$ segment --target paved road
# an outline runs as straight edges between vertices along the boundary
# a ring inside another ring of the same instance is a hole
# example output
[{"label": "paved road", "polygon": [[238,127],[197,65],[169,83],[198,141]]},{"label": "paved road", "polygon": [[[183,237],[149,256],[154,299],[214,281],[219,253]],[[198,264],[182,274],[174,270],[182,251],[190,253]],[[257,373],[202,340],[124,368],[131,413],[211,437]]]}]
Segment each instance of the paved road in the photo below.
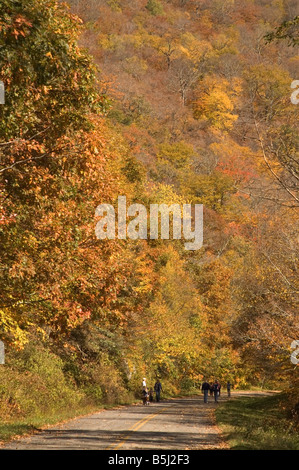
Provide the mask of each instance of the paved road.
[{"label": "paved road", "polygon": [[[83,417],[75,419],[63,424],[50,427],[29,437],[17,439],[0,448],[12,450],[138,450],[190,450],[213,449],[224,449],[228,448],[221,436],[219,429],[215,424],[213,411],[217,405],[211,397],[208,404],[204,404],[202,397],[186,398],[167,400],[157,403],[152,403],[148,406],[139,405],[122,407],[110,410],[105,410]],[[266,392],[234,391],[232,396],[254,396],[267,395],[274,392]],[[226,396],[222,396],[219,401],[227,400]]]},{"label": "paved road", "polygon": [[209,404],[204,404],[202,397],[166,400],[159,403],[152,403],[148,406],[138,405],[103,411],[90,415],[72,420],[62,425],[56,425],[31,436],[15,440],[5,446],[4,449],[25,450],[144,450],[186,450],[209,449],[222,449],[226,447],[218,429],[215,425],[213,419],[213,410],[216,405],[211,400]]}]

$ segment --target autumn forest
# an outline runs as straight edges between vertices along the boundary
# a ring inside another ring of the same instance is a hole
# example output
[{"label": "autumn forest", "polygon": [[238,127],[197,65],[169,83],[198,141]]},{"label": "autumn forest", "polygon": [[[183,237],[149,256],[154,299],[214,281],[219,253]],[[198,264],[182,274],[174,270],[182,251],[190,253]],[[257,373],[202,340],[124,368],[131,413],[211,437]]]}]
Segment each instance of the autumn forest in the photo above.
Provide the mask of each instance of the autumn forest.
[{"label": "autumn forest", "polygon": [[[298,211],[299,205],[298,130],[299,108],[294,81],[299,80],[298,1],[292,0],[70,0],[66,4],[55,0],[0,0],[0,79],[5,87],[5,103],[0,105],[0,339],[5,347],[5,364],[0,366],[0,419],[7,420],[46,409],[129,402],[139,395],[143,376],[153,383],[159,376],[168,395],[191,392],[206,378],[232,382],[236,388],[265,387],[291,391],[289,407],[294,416],[298,395],[298,361],[291,344],[299,338],[298,309]],[[105,202],[116,208],[118,196],[126,196],[128,204],[203,204],[203,247],[187,251],[182,240],[121,239],[99,240],[95,235],[95,208]]]}]

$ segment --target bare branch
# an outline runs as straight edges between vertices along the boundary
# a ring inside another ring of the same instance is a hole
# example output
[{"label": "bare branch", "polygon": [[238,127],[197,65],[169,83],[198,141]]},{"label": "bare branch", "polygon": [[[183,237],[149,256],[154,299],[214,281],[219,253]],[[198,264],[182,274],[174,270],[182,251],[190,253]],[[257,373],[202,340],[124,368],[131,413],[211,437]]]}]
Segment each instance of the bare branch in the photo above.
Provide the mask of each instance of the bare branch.
[{"label": "bare branch", "polygon": [[285,184],[281,179],[275,172],[271,166],[267,158],[262,138],[260,135],[258,127],[256,120],[255,121],[255,125],[257,133],[259,138],[258,138],[262,152],[264,161],[265,161],[267,167],[271,173],[280,184],[296,202],[299,204],[299,200],[296,196]]}]

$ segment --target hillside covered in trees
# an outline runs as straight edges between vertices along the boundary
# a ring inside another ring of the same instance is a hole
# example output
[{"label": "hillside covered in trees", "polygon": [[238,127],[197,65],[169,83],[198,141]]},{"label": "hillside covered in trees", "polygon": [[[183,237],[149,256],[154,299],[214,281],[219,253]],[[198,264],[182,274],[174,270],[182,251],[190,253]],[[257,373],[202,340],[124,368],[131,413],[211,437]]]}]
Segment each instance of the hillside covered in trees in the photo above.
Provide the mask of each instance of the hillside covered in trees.
[{"label": "hillside covered in trees", "polygon": [[[5,104],[0,106],[0,294],[0,338],[5,345],[6,363],[0,366],[0,413],[3,420],[32,413],[41,408],[124,402],[139,394],[143,376],[152,384],[159,376],[168,394],[188,391],[200,384],[204,377],[232,382],[236,387],[267,386],[290,390],[294,386],[290,405],[292,413],[298,400],[298,367],[291,360],[292,342],[299,339],[298,314],[298,204],[298,107],[291,100],[292,84],[299,76],[297,0],[70,0],[68,5],[52,0],[0,0],[0,80],[5,84]],[[201,250],[187,251],[181,240],[98,240],[95,235],[95,208],[105,202],[116,207],[119,194],[126,197],[129,204],[202,204],[204,209],[204,242]]]}]

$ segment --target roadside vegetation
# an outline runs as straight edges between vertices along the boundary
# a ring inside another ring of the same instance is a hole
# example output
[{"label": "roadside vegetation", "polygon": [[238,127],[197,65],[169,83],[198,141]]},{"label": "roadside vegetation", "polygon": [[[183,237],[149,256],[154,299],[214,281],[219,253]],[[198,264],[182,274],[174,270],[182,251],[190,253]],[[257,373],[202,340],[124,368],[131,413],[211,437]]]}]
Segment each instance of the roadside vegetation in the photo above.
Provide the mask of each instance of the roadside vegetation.
[{"label": "roadside vegetation", "polygon": [[217,424],[219,425],[229,445],[232,450],[299,450],[298,416],[295,417],[289,414],[289,400],[287,394],[279,393],[268,396],[254,397],[241,397],[233,398],[223,403],[217,408],[216,413]]},{"label": "roadside vegetation", "polygon": [[78,376],[78,369],[70,371],[72,364],[63,360],[57,355],[37,345],[29,345],[20,353],[9,354],[5,366],[0,366],[0,441],[8,440],[16,436],[33,432],[45,426],[61,422],[81,415],[85,415],[108,407],[133,403],[136,399],[133,393],[124,388],[119,377],[114,369],[107,363],[92,370],[87,367],[84,375]]}]

